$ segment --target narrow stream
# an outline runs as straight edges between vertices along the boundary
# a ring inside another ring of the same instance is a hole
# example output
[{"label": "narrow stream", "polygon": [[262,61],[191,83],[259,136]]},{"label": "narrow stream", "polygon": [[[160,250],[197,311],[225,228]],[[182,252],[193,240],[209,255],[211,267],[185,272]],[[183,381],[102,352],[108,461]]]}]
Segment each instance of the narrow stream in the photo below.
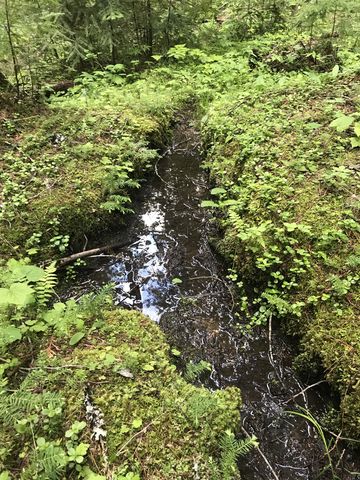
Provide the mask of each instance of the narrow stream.
[{"label": "narrow stream", "polygon": [[[199,205],[208,196],[209,188],[206,174],[202,169],[197,135],[191,127],[183,123],[176,128],[172,147],[157,165],[156,173],[142,190],[129,226],[125,231],[101,241],[102,244],[115,243],[119,240],[134,240],[130,247],[111,255],[90,259],[77,288],[88,291],[110,281],[115,284],[118,304],[141,310],[159,324],[167,336],[169,343],[180,350],[185,361],[207,360],[212,366],[212,370],[202,381],[208,388],[215,389],[233,385],[241,387],[243,402],[241,430],[258,436],[263,457],[257,450],[239,462],[241,471],[245,480],[276,479],[267,462],[281,480],[314,480],[324,465],[324,455],[314,429],[302,418],[285,413],[296,408],[292,397],[300,392],[304,387],[291,368],[292,352],[281,333],[273,328],[270,347],[268,332],[264,330],[245,335],[235,328],[232,292],[222,262],[209,246],[211,231],[208,212]],[[296,398],[297,403],[318,414],[325,403],[318,391],[310,390]],[[344,470],[341,480],[355,479]],[[349,457],[346,468],[354,471],[355,466]]]}]

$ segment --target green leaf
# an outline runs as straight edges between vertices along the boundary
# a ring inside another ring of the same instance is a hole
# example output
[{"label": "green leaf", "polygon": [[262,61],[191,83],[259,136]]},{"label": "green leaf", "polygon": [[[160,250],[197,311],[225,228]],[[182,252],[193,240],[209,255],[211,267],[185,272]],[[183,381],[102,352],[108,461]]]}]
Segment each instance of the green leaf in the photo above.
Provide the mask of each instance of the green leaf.
[{"label": "green leaf", "polygon": [[37,254],[39,250],[37,248],[33,247],[34,248],[31,248],[26,251],[29,256],[35,255]]},{"label": "green leaf", "polygon": [[355,138],[355,137],[351,139],[351,144],[352,148],[359,148],[360,146],[360,138]]},{"label": "green leaf", "polygon": [[220,187],[215,187],[217,188],[213,188],[210,193],[213,195],[218,195],[227,193],[225,189]]},{"label": "green leaf", "polygon": [[36,442],[37,446],[41,447],[46,445],[46,441],[44,437],[38,437],[36,440]]},{"label": "green leaf", "polygon": [[201,207],[207,208],[208,207],[216,207],[220,206],[215,202],[210,200],[205,200],[201,202]]},{"label": "green leaf", "polygon": [[155,371],[154,370],[154,366],[150,364],[147,364],[143,365],[142,369],[147,372]]},{"label": "green leaf", "polygon": [[0,475],[0,480],[10,480],[10,475],[8,471],[3,471]]},{"label": "green leaf", "polygon": [[174,285],[178,285],[182,284],[182,280],[181,279],[176,277],[177,278],[173,278],[172,280],[172,284]]},{"label": "green leaf", "polygon": [[298,224],[296,223],[286,223],[285,221],[284,225],[285,227],[288,232],[292,232],[296,230],[298,228]]},{"label": "green leaf", "polygon": [[134,419],[132,423],[132,427],[136,429],[141,427],[143,422],[141,418],[138,418]]},{"label": "green leaf", "polygon": [[338,76],[340,69],[339,65],[337,65],[339,64],[335,65],[333,69],[332,70],[331,75],[334,79],[335,78]]},{"label": "green leaf", "polygon": [[80,444],[76,446],[75,452],[76,456],[82,456],[86,455],[87,452],[89,447],[89,444],[81,443]]},{"label": "green leaf", "polygon": [[237,204],[238,202],[236,200],[232,199],[228,199],[228,200],[223,201],[218,205],[223,206],[232,206]]},{"label": "green leaf", "polygon": [[24,283],[14,283],[8,289],[4,288],[0,288],[0,305],[15,305],[21,307],[23,307],[34,302],[34,289],[28,285]]},{"label": "green leaf", "polygon": [[82,475],[83,475],[85,480],[106,480],[106,477],[95,473],[88,467],[87,466],[82,469]]},{"label": "green leaf", "polygon": [[306,127],[310,130],[314,130],[320,128],[322,125],[319,123],[315,122],[311,122],[307,124],[306,123]]},{"label": "green leaf", "polygon": [[14,282],[37,281],[44,276],[45,273],[43,269],[34,265],[29,265],[22,262],[14,259],[10,259],[7,263],[8,270],[11,275],[11,281]]},{"label": "green leaf", "polygon": [[16,341],[21,340],[22,336],[21,330],[18,328],[10,325],[1,329],[1,335],[5,344],[10,344]]},{"label": "green leaf", "polygon": [[70,345],[73,346],[77,344],[85,335],[85,333],[83,332],[78,332],[72,336],[69,342]]},{"label": "green leaf", "polygon": [[162,57],[162,55],[152,55],[152,58],[157,61],[160,61]]},{"label": "green leaf", "polygon": [[172,355],[173,355],[177,357],[181,356],[181,352],[178,350],[174,348],[172,348],[171,351]]},{"label": "green leaf", "polygon": [[330,126],[336,129],[339,133],[343,132],[349,128],[353,123],[355,119],[351,116],[343,115],[341,115],[330,123]]},{"label": "green leaf", "polygon": [[358,138],[359,136],[360,138],[360,123],[358,122],[357,121],[354,125],[354,131]]}]

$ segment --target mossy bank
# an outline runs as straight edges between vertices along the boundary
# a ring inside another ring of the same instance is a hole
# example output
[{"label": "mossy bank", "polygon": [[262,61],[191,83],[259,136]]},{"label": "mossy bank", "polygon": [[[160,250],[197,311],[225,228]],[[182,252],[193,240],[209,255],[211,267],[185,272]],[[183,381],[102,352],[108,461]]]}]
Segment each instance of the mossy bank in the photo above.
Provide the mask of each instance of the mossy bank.
[{"label": "mossy bank", "polygon": [[[193,479],[196,475],[203,479],[225,479],[229,468],[232,476],[236,474],[235,464],[226,460],[220,446],[225,437],[231,442],[239,421],[240,391],[234,387],[214,393],[187,383],[176,369],[169,348],[158,326],[140,313],[114,308],[107,289],[98,295],[85,296],[78,305],[72,300],[54,305],[52,309],[35,310],[29,303],[26,308],[27,324],[11,351],[3,345],[2,350],[4,377],[1,399],[0,412],[3,427],[1,433],[0,468],[8,472],[9,478],[26,479],[78,478],[95,479]],[[30,362],[27,354],[29,344],[33,345]]]},{"label": "mossy bank", "polygon": [[358,73],[339,74],[337,67],[332,72],[321,74],[307,73],[263,74],[258,82],[242,91],[231,90],[212,104],[204,120],[203,131],[208,147],[207,165],[218,188],[213,190],[213,200],[204,204],[218,212],[224,235],[219,248],[228,258],[233,280],[238,284],[243,312],[253,325],[264,325],[272,317],[280,321],[287,332],[300,338],[301,352],[296,363],[316,380],[324,371],[325,377],[341,396],[338,428],[350,436],[358,437],[360,433],[360,402],[359,281],[359,149],[360,83]]},{"label": "mossy bank", "polygon": [[121,221],[122,217],[131,211],[131,201],[134,189],[139,188],[147,172],[159,156],[158,150],[166,144],[170,134],[170,123],[186,97],[180,92],[163,84],[159,86],[149,73],[145,79],[124,78],[108,71],[100,77],[87,74],[80,78],[72,94],[64,98],[56,98],[38,114],[29,108],[30,115],[7,110],[1,119],[1,154],[0,235],[3,256],[30,255],[36,260],[64,255],[71,245],[80,248],[85,244],[87,235],[97,236],[116,218]]}]

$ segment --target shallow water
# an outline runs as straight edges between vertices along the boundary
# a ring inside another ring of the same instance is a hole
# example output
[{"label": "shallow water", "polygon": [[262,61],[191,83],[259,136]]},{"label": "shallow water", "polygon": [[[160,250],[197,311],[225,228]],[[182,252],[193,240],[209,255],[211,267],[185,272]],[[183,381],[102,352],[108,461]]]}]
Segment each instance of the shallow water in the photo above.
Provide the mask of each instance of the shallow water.
[{"label": "shallow water", "polygon": [[[243,335],[234,325],[234,306],[232,287],[226,278],[226,272],[221,261],[211,248],[209,242],[212,230],[208,212],[200,206],[201,200],[208,198],[209,187],[206,173],[201,169],[197,135],[189,125],[180,124],[175,131],[173,145],[156,166],[156,173],[141,191],[127,229],[102,240],[101,244],[116,243],[120,240],[134,240],[129,247],[110,256],[91,258],[77,286],[78,292],[87,291],[110,281],[115,284],[118,304],[141,310],[161,326],[171,345],[179,349],[186,361],[206,360],[213,366],[210,373],[202,376],[202,382],[209,388],[215,389],[233,385],[241,387],[243,401],[241,433],[245,431],[258,437],[263,456],[255,450],[239,463],[244,480],[276,479],[274,472],[280,480],[314,480],[325,464],[323,452],[315,431],[306,421],[286,412],[297,407],[291,399],[305,387],[290,368],[294,352],[274,325],[270,337],[267,329]],[[296,398],[296,403],[320,414],[328,400],[328,394],[312,389]],[[346,466],[341,467],[341,479],[360,478],[346,473],[346,469],[355,470],[354,459],[345,451],[343,458]]]}]

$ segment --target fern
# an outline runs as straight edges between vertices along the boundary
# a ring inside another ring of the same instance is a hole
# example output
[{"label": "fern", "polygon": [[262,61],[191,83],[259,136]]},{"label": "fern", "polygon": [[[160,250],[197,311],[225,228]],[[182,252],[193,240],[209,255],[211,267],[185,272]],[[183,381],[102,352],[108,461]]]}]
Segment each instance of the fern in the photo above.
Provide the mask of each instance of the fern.
[{"label": "fern", "polygon": [[186,366],[186,370],[184,376],[185,380],[189,382],[192,382],[196,380],[203,372],[207,371],[211,371],[211,366],[208,362],[201,360],[201,361],[197,363],[189,362]]},{"label": "fern", "polygon": [[64,470],[68,462],[65,450],[59,445],[59,442],[51,442],[47,441],[42,437],[37,438],[36,447],[32,452],[29,465],[23,474],[22,478],[25,480],[35,478],[39,480],[56,480],[63,478]]},{"label": "fern", "polygon": [[221,457],[221,462],[220,466],[222,474],[222,480],[232,480],[237,472],[237,468],[236,463],[239,457],[243,456],[249,453],[253,448],[258,446],[258,441],[257,443],[256,437],[253,436],[243,440],[237,440],[234,434],[230,431],[226,431],[220,441]]},{"label": "fern", "polygon": [[131,202],[131,199],[129,197],[118,195],[111,195],[107,201],[101,204],[101,207],[109,212],[118,211],[123,214],[128,213],[133,213],[133,210],[132,210],[124,205]]},{"label": "fern", "polygon": [[57,283],[56,270],[55,262],[45,268],[45,273],[43,277],[37,282],[35,288],[37,296],[37,301],[39,308],[44,308],[52,297],[54,293],[54,288]]},{"label": "fern", "polygon": [[196,392],[189,397],[187,405],[187,415],[195,427],[198,428],[200,424],[201,419],[205,417],[210,415],[216,408],[217,404],[216,398],[212,397],[207,391],[205,395],[201,390],[200,392]]},{"label": "fern", "polygon": [[62,405],[62,401],[57,394],[47,392],[40,394],[35,394],[21,390],[19,390],[9,396],[4,392],[0,394],[0,420],[6,425],[13,427],[16,421],[32,413],[41,411],[44,408],[52,404],[53,408]]}]

